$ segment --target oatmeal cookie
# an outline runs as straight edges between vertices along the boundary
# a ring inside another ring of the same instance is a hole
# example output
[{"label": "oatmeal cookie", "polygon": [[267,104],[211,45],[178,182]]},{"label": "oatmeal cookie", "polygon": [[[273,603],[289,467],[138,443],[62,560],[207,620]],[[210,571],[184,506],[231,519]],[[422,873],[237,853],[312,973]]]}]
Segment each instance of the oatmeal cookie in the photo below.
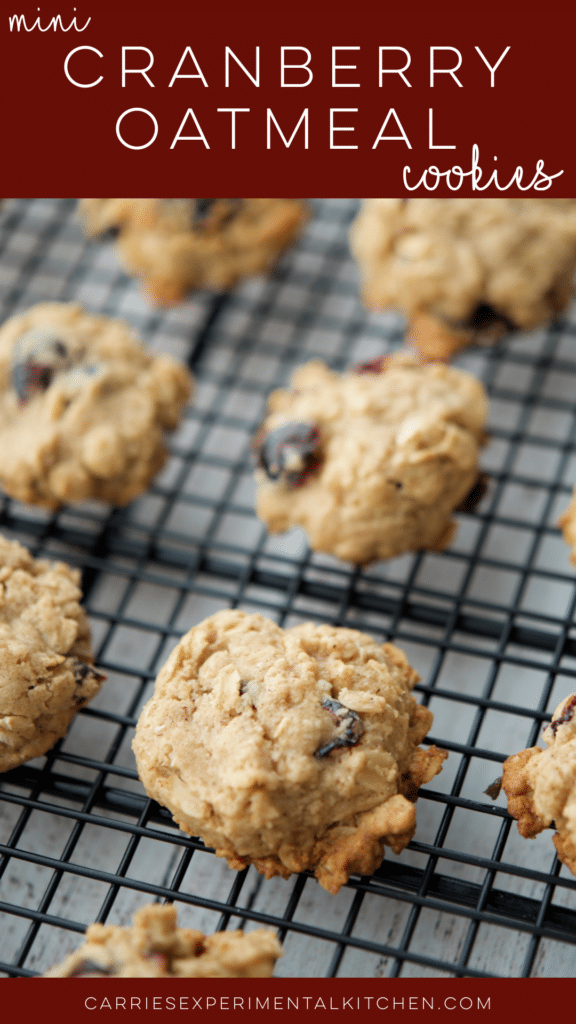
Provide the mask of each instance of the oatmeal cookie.
[{"label": "oatmeal cookie", "polygon": [[0,537],[0,772],[6,771],[49,750],[58,739],[64,736],[76,712],[97,694],[105,677],[93,668],[89,625],[87,617],[80,605],[80,573],[61,562],[52,564],[44,560],[36,560],[17,542]]},{"label": "oatmeal cookie", "polygon": [[163,433],[177,426],[191,391],[191,376],[185,367],[168,356],[153,356],[147,352],[125,323],[85,312],[78,304],[44,303],[8,320],[0,330],[0,486],[14,499],[55,509],[61,502],[95,498],[123,506],[145,490],[168,456]]},{"label": "oatmeal cookie", "polygon": [[306,218],[306,205],[298,199],[82,199],[80,203],[80,212],[87,234],[96,235],[111,229],[117,233],[120,252],[129,272],[143,279],[151,298],[158,303],[179,302],[190,290],[202,288],[227,289],[243,278],[269,270],[284,249],[295,240]]},{"label": "oatmeal cookie", "polygon": [[157,678],[154,695],[141,712],[133,745],[140,777],[149,795],[168,808],[184,832],[199,836],[233,867],[239,870],[252,863],[266,878],[310,869],[328,892],[336,893],[352,873],[369,874],[380,865],[387,844],[398,854],[408,843],[415,832],[415,803],[419,786],[439,772],[446,752],[435,747],[418,748],[432,723],[432,713],[418,704],[410,692],[419,678],[399,649],[388,643],[381,645],[359,631],[309,623],[285,630],[258,614],[222,610],[190,630],[174,650]]},{"label": "oatmeal cookie", "polygon": [[249,932],[225,931],[208,936],[199,931],[177,927],[177,914],[174,905],[153,905],[142,908],[135,913],[132,927],[123,927],[96,923],[88,926],[83,945],[56,967],[45,973],[44,977],[144,977],[149,978],[182,977],[211,978],[270,977],[276,961],[281,954],[281,948],[273,932],[262,929]]},{"label": "oatmeal cookie", "polygon": [[379,308],[390,306],[403,310],[410,319],[410,339],[426,358],[449,358],[456,350],[475,341],[491,342],[512,331],[532,329],[547,322],[566,306],[572,293],[574,269],[576,265],[576,199],[486,199],[429,199],[365,199],[351,232],[351,246],[361,268],[365,304]]},{"label": "oatmeal cookie", "polygon": [[411,354],[398,353],[339,375],[317,360],[306,364],[294,374],[291,390],[276,390],[268,401],[268,414],[254,441],[258,489],[256,511],[272,533],[279,533],[299,524],[306,532],[312,548],[360,564],[421,548],[444,549],[456,529],[451,515],[478,480],[478,454],[488,410],[484,388],[471,374],[439,364],[424,364]]},{"label": "oatmeal cookie", "polygon": [[559,859],[576,875],[576,693],[563,700],[555,710],[550,724],[542,735],[549,748],[544,750],[537,746],[526,749],[510,757],[504,762],[502,785],[508,799],[508,811],[518,822],[518,830],[523,837],[533,838],[554,821],[557,830],[554,840]]}]

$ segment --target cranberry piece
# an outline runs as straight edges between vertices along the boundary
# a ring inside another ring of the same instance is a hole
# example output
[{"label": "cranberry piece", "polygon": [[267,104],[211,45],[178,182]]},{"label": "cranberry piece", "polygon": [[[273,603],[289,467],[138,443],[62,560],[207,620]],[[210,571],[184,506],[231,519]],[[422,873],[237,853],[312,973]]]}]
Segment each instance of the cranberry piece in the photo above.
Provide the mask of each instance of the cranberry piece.
[{"label": "cranberry piece", "polygon": [[241,206],[242,201],[238,199],[230,199],[223,201],[229,204],[227,208],[222,208],[218,211],[214,211],[214,206],[220,200],[214,199],[195,199],[191,201],[193,205],[192,224],[192,228],[209,228],[220,227],[228,223],[235,217]]},{"label": "cranberry piece", "polygon": [[210,213],[215,202],[215,199],[197,199],[193,201],[195,205],[194,214],[194,221],[195,225],[201,225],[207,218]]},{"label": "cranberry piece", "polygon": [[25,405],[37,391],[45,391],[50,385],[53,375],[53,371],[51,367],[42,364],[34,363],[31,359],[24,362],[15,364],[12,370],[12,383],[18,397],[19,405]]},{"label": "cranberry piece", "polygon": [[486,331],[503,330],[507,333],[518,330],[518,326],[503,313],[486,303],[479,303],[472,311],[463,324],[464,327],[478,331]]},{"label": "cranberry piece", "polygon": [[265,471],[269,479],[274,480],[281,478],[288,484],[295,487],[301,485],[318,467],[320,463],[319,449],[320,433],[316,423],[303,422],[284,424],[261,438],[257,436],[254,447],[257,465]]},{"label": "cranberry piece", "polygon": [[90,677],[102,682],[106,679],[106,675],[93,667],[78,660],[74,660],[73,665],[74,678],[77,683],[82,683],[86,678]]},{"label": "cranberry piece", "polygon": [[151,950],[143,954],[144,958],[153,962],[158,970],[165,973],[168,969],[169,961],[168,956],[155,950]]},{"label": "cranberry piece", "polygon": [[551,728],[554,735],[555,736],[559,726],[572,720],[576,709],[576,694],[573,694],[564,707],[561,715],[556,719],[551,722]]},{"label": "cranberry piece", "polygon": [[387,355],[382,355],[372,360],[357,365],[353,367],[353,372],[360,374],[366,374],[371,373],[375,374],[382,373],[385,369],[390,356]]},{"label": "cranberry piece", "polygon": [[359,717],[354,711],[332,698],[326,698],[321,701],[322,706],[335,720],[339,726],[343,726],[343,730],[327,743],[322,746],[316,751],[314,756],[318,759],[324,757],[333,750],[338,748],[356,746],[364,732],[364,727]]},{"label": "cranberry piece", "polygon": [[487,474],[481,473],[470,491],[453,511],[460,512],[472,513],[487,492],[489,479]]},{"label": "cranberry piece", "polygon": [[69,364],[69,353],[67,347],[56,334],[49,330],[39,328],[29,331],[20,337],[14,349],[11,371],[11,381],[20,405],[26,405],[35,394],[46,390],[57,372]]}]

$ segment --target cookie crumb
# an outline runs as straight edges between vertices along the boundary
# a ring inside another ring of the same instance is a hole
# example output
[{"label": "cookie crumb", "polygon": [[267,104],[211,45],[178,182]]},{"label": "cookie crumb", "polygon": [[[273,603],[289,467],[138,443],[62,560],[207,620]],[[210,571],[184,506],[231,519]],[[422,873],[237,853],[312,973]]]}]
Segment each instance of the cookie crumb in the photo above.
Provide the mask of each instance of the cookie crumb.
[{"label": "cookie crumb", "polygon": [[502,776],[500,776],[491,784],[484,790],[484,794],[488,796],[494,801],[499,797],[502,787]]},{"label": "cookie crumb", "polygon": [[176,978],[212,978],[271,977],[276,961],[283,951],[272,930],[258,929],[249,932],[237,931],[224,931],[208,936],[197,930],[177,927],[177,914],[174,906],[153,904],[140,909],[135,913],[133,925],[128,927],[96,923],[88,926],[83,945],[60,964],[45,973],[44,977]]}]

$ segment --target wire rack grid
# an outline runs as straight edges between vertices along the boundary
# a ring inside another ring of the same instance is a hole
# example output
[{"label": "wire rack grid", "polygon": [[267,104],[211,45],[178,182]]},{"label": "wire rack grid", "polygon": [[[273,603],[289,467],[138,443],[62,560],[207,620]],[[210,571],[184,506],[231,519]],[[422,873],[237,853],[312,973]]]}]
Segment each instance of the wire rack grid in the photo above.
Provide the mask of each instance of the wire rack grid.
[{"label": "wire rack grid", "polygon": [[[459,515],[459,533],[445,553],[420,552],[360,569],[310,551],[300,530],[270,538],[254,514],[250,448],[271,388],[286,383],[295,365],[315,356],[340,369],[401,345],[401,318],[363,310],[346,234],[358,205],[352,200],[316,200],[307,231],[268,280],[251,280],[227,295],[200,294],[173,311],[153,309],[119,264],[112,244],[85,241],[71,200],[13,200],[0,217],[0,297],[3,318],[40,300],[77,300],[93,311],[128,319],[152,348],[187,359],[197,378],[197,394],[171,444],[171,459],[146,495],[124,510],[90,502],[48,513],[3,498],[0,505],[0,529],[39,555],[64,559],[83,570],[84,601],[92,623],[97,663],[109,676],[101,692],[49,754],[3,775],[0,785],[0,972],[10,977],[40,974],[79,944],[79,933],[93,920],[127,924],[138,905],[157,900],[177,903],[180,924],[204,929],[276,927],[285,949],[275,973],[295,977],[573,976],[576,965],[576,880],[556,859],[549,829],[531,842],[520,839],[502,796],[494,803],[484,793],[508,754],[535,743],[557,702],[576,688],[575,577],[556,525],[576,479],[574,394],[576,378],[574,309],[550,328],[490,349],[468,350],[456,362],[481,376],[491,397],[490,440],[482,456],[489,489],[474,512]],[[130,747],[136,721],[160,665],[185,630],[223,606],[257,610],[286,626],[310,619],[358,628],[401,645],[422,677],[418,696],[435,714],[430,741],[450,751],[442,774],[420,792],[416,838],[399,858],[389,852],[373,878],[353,877],[337,896],[329,896],[307,874],[266,881],[251,868],[236,874],[201,843],[178,831],[167,812],[147,798],[138,780]]]}]

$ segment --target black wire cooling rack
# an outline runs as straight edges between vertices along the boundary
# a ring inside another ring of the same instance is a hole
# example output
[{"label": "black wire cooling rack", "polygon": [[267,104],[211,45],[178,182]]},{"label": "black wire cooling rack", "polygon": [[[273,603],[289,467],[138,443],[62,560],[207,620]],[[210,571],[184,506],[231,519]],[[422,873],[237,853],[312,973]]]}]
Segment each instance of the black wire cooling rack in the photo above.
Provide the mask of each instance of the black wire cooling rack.
[{"label": "black wire cooling rack", "polygon": [[[490,442],[482,455],[490,486],[474,512],[461,515],[458,535],[445,553],[417,553],[360,570],[309,550],[300,531],[271,539],[254,515],[250,446],[269,392],[307,358],[320,357],[339,369],[402,344],[400,318],[363,311],[346,235],[357,204],[350,200],[317,200],[307,232],[270,279],[249,281],[227,296],[201,294],[174,311],[153,310],[116,260],[112,243],[86,243],[69,200],[13,200],[0,211],[0,300],[3,318],[40,300],[78,300],[94,311],[127,318],[150,346],[186,358],[198,378],[197,396],[171,446],[171,460],[145,496],[123,511],[92,502],[47,513],[4,499],[0,505],[0,529],[39,555],[62,558],[81,569],[98,662],[109,676],[99,696],[48,755],[3,775],[0,784],[0,971],[11,977],[40,974],[80,943],[79,934],[91,920],[128,923],[135,908],[151,901],[175,900],[181,924],[209,930],[269,926],[277,929],[285,949],[275,973],[287,976],[573,976],[576,965],[576,880],[556,859],[549,829],[532,842],[520,839],[501,796],[494,804],[484,793],[507,755],[536,742],[555,705],[576,687],[575,578],[556,525],[576,479],[575,439],[576,333],[574,311],[548,329],[495,348],[466,352],[457,361],[483,378],[491,398]],[[416,838],[399,858],[389,853],[373,878],[354,878],[334,898],[307,875],[265,881],[252,869],[236,874],[201,844],[174,828],[169,814],[148,799],[138,781],[130,748],[136,719],[159,667],[182,633],[212,611],[234,606],[260,611],[285,626],[307,619],[352,626],[402,645],[422,677],[418,695],[435,713],[431,741],[450,751],[443,773],[420,792]]]}]

